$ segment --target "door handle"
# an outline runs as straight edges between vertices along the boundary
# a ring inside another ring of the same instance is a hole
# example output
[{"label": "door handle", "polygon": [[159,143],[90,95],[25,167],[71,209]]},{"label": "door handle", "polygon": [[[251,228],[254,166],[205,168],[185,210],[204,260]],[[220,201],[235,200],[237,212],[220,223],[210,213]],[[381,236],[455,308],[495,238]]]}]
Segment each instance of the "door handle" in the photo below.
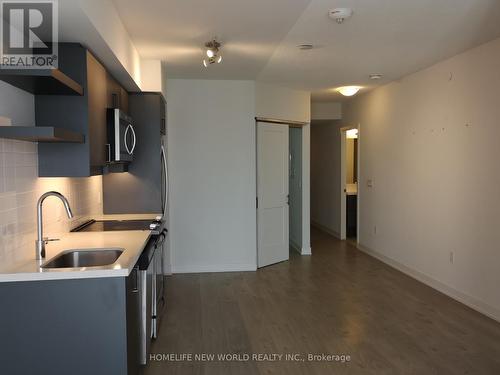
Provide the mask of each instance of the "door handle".
[{"label": "door handle", "polygon": [[134,127],[131,125],[130,124],[130,128],[132,132],[133,138],[133,143],[132,148],[130,153],[133,154],[134,151],[136,146],[136,135]]},{"label": "door handle", "polygon": [[169,188],[168,173],[168,167],[165,148],[162,144],[161,149],[161,154],[165,179],[165,186],[163,187],[164,191],[165,197],[163,204],[163,214],[165,217],[167,213],[168,203]]},{"label": "door handle", "polygon": [[[125,147],[129,155],[132,155],[135,149],[136,145],[136,136],[135,131],[132,125],[130,124],[129,124],[126,129],[124,136],[124,141]],[[131,148],[129,149],[127,141],[127,135],[129,131],[130,130],[131,130],[133,139],[133,143]]]}]

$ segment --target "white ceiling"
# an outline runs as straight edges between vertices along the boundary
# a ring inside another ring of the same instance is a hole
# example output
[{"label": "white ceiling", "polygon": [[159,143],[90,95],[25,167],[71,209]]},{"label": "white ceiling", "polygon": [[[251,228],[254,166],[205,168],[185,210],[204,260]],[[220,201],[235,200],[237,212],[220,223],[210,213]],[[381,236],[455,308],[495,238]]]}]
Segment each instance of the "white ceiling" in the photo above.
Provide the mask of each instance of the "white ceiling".
[{"label": "white ceiling", "polygon": [[[355,84],[370,88],[374,86],[367,76],[371,73],[382,73],[384,77],[377,85],[389,82],[470,48],[500,36],[500,0],[254,0],[250,1],[234,0],[145,0],[114,0],[117,9],[141,56],[148,58],[159,58],[166,61],[169,77],[176,78],[238,79],[255,79],[313,92],[313,99],[319,101],[338,100],[340,96],[330,89],[338,86]],[[203,56],[203,43],[216,35],[223,41],[223,64],[205,69],[201,64]],[[335,7],[352,7],[355,15],[340,26],[328,18],[328,10]],[[317,47],[309,51],[299,51],[296,46],[302,43],[312,43]]]},{"label": "white ceiling", "polygon": [[[166,61],[169,77],[176,78],[240,79],[255,79],[264,67],[279,44],[293,26],[308,4],[310,0],[168,0],[114,0],[115,5],[135,45],[142,57],[149,58],[159,58]],[[204,57],[204,43],[216,36],[222,43],[223,63],[206,68],[201,64]]]}]

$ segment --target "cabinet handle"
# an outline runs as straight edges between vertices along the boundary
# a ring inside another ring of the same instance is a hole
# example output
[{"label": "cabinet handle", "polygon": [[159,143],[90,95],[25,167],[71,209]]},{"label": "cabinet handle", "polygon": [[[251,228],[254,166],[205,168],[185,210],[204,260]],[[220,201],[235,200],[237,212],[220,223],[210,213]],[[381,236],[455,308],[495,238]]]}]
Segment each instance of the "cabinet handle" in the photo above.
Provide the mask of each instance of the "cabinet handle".
[{"label": "cabinet handle", "polygon": [[134,285],[131,291],[133,293],[138,293],[139,289],[138,280],[138,275],[137,268],[136,266],[133,270],[134,276]]},{"label": "cabinet handle", "polygon": [[110,163],[111,161],[111,149],[110,144],[106,144],[106,162]]},{"label": "cabinet handle", "polygon": [[115,93],[113,93],[112,96],[112,107],[115,108],[119,108],[119,104],[118,95]]}]

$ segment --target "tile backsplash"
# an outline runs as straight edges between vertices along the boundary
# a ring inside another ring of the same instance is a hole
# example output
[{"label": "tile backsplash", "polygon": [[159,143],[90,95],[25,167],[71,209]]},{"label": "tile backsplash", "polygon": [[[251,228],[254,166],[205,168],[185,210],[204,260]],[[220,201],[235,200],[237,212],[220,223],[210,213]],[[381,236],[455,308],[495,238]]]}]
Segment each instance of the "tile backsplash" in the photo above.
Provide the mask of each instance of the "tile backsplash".
[{"label": "tile backsplash", "polygon": [[36,203],[42,193],[52,190],[60,192],[68,198],[74,215],[73,219],[68,219],[60,200],[50,197],[44,202],[43,220],[44,224],[44,235],[56,238],[90,217],[102,214],[102,176],[83,178],[38,178],[37,143],[0,139],[0,262],[6,258],[16,258],[16,248],[34,246],[36,235]]}]

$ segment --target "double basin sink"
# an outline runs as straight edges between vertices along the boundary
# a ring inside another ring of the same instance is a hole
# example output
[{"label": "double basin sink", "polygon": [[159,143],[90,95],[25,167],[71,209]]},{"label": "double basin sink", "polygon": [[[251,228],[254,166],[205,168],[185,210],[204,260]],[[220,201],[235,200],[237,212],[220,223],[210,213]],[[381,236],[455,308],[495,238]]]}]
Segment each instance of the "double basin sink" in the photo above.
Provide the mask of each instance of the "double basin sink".
[{"label": "double basin sink", "polygon": [[77,249],[73,250],[68,250],[61,253],[41,266],[43,268],[51,269],[62,268],[70,268],[93,267],[104,266],[113,264],[120,256],[124,250],[122,249]]}]

